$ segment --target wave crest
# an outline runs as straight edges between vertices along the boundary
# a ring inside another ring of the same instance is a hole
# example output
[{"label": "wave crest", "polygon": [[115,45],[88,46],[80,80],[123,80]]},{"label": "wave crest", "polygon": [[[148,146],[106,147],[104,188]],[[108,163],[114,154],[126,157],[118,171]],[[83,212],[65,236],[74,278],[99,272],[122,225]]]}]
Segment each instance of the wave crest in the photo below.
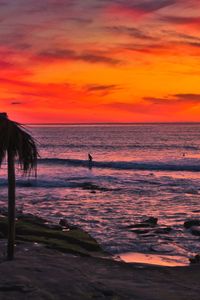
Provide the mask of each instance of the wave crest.
[{"label": "wave crest", "polygon": [[72,159],[50,158],[40,159],[39,163],[43,164],[62,165],[67,165],[77,167],[83,167],[92,168],[90,167],[105,169],[129,170],[138,170],[161,171],[181,171],[200,172],[200,160],[194,159],[185,159],[177,160],[169,162],[169,161],[164,162],[152,161],[134,161],[130,162],[124,161],[94,161],[91,163],[86,160]]}]

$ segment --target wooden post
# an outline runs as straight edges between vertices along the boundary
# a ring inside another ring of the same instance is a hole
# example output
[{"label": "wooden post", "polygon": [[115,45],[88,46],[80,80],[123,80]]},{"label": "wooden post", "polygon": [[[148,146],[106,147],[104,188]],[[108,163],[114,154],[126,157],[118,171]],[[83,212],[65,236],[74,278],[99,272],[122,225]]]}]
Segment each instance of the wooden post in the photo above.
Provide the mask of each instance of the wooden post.
[{"label": "wooden post", "polygon": [[14,257],[15,234],[15,169],[14,160],[15,160],[13,152],[11,149],[8,149],[8,153],[7,151],[8,157],[8,235],[7,254],[7,259],[11,261]]}]

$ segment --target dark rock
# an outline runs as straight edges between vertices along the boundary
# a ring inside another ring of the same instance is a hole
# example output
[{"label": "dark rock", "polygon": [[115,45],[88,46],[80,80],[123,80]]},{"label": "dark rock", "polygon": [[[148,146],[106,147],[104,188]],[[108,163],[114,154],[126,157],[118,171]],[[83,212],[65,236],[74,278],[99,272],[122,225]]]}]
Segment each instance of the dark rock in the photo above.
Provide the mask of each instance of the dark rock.
[{"label": "dark rock", "polygon": [[152,227],[150,224],[146,223],[138,223],[140,224],[135,224],[126,226],[126,227],[124,228],[131,229],[134,228],[132,229],[137,228],[145,228]]},{"label": "dark rock", "polygon": [[199,264],[200,262],[200,254],[195,255],[193,258],[189,258],[190,263],[193,264]]},{"label": "dark rock", "polygon": [[126,226],[125,228],[129,229],[136,228],[144,228],[153,227],[157,225],[158,219],[153,217],[149,217],[149,218],[140,223]]},{"label": "dark rock", "polygon": [[96,191],[94,190],[101,191],[109,191],[110,189],[98,186],[98,185],[88,182],[85,182],[81,184],[82,189],[85,190]]},{"label": "dark rock", "polygon": [[67,221],[66,219],[60,219],[59,224],[62,228],[65,228],[70,230],[79,229],[79,227],[75,225],[70,225]]},{"label": "dark rock", "polygon": [[151,225],[157,225],[158,220],[159,219],[154,217],[150,217],[143,222]]},{"label": "dark rock", "polygon": [[188,229],[194,226],[200,226],[200,220],[189,220],[185,222],[184,221],[184,226],[187,230]]},{"label": "dark rock", "polygon": [[134,229],[136,230],[131,230],[131,232],[133,232],[137,234],[146,234],[150,232],[148,229]]},{"label": "dark rock", "polygon": [[159,228],[155,230],[155,233],[158,234],[167,234],[171,232],[172,230],[172,228],[170,227],[162,227],[164,228]]},{"label": "dark rock", "polygon": [[200,213],[200,210],[194,210],[191,212],[196,213]]},{"label": "dark rock", "polygon": [[200,226],[194,226],[190,228],[190,232],[194,235],[196,236],[200,236]]},{"label": "dark rock", "polygon": [[69,229],[70,227],[70,226],[66,219],[60,219],[59,224],[61,226]]}]

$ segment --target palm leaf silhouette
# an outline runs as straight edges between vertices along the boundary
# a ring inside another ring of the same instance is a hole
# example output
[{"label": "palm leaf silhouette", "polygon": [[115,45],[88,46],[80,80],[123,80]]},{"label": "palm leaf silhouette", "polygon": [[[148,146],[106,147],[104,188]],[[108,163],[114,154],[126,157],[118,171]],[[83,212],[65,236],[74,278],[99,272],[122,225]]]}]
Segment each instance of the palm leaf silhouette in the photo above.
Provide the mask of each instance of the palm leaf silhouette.
[{"label": "palm leaf silhouette", "polygon": [[10,260],[14,258],[15,227],[15,160],[17,160],[21,170],[27,175],[30,175],[33,170],[36,176],[38,152],[37,147],[35,141],[32,136],[28,133],[22,125],[16,122],[9,120],[6,113],[0,113],[0,167],[7,156],[8,168],[8,241],[7,258]]}]

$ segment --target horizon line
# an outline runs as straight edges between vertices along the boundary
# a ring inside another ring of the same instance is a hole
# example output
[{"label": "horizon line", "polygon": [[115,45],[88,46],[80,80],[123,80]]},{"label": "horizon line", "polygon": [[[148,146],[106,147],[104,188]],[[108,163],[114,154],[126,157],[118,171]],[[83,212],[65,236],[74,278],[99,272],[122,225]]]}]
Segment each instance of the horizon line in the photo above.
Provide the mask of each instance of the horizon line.
[{"label": "horizon line", "polygon": [[23,123],[26,125],[129,125],[146,124],[199,124],[200,122],[200,121],[179,121],[175,122],[175,121],[173,122],[67,122],[69,123],[62,122],[58,122],[38,123]]}]

